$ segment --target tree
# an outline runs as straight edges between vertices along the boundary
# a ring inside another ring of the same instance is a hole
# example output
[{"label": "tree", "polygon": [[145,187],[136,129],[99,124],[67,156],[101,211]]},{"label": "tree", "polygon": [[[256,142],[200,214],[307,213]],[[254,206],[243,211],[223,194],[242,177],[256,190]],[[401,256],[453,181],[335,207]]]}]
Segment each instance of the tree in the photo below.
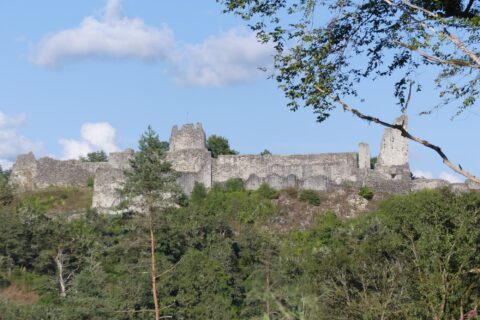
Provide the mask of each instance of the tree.
[{"label": "tree", "polygon": [[108,161],[108,157],[106,153],[102,150],[100,151],[99,151],[88,153],[86,157],[82,157],[81,160],[81,161],[86,162],[106,162]]},{"label": "tree", "polygon": [[[261,41],[273,43],[276,51],[274,62],[275,72],[273,76],[289,101],[288,106],[294,111],[303,106],[313,108],[319,122],[326,120],[336,105],[362,119],[401,131],[404,136],[435,151],[451,169],[479,183],[478,178],[451,162],[440,147],[415,136],[399,125],[394,125],[363,113],[345,103],[344,98],[361,96],[359,84],[364,81],[393,79],[393,93],[397,98],[401,110],[406,111],[413,90],[422,90],[421,84],[415,82],[416,71],[420,67],[428,68],[429,72],[438,74],[435,83],[439,90],[440,102],[432,108],[455,105],[458,114],[478,104],[480,77],[479,41],[480,37],[480,6],[476,0],[430,0],[410,2],[406,0],[376,0],[322,2],[317,0],[216,0],[226,6],[225,11],[235,13],[248,20]],[[422,113],[427,114],[434,110],[429,108]],[[463,35],[461,39],[454,34]]]},{"label": "tree", "polygon": [[213,135],[208,138],[207,142],[207,146],[208,150],[212,152],[212,157],[216,158],[220,155],[233,155],[238,154],[238,152],[230,148],[229,141],[224,137],[216,135]]},{"label": "tree", "polygon": [[149,126],[146,131],[139,140],[139,152],[135,153],[130,162],[131,169],[125,172],[126,180],[122,187],[121,193],[127,197],[128,202],[143,211],[148,213],[150,234],[152,294],[155,307],[155,314],[156,320],[160,320],[160,309],[158,299],[156,282],[157,282],[155,249],[154,218],[155,213],[160,209],[170,206],[180,194],[177,182],[178,175],[172,168],[171,163],[166,160],[166,151],[156,132]]},{"label": "tree", "polygon": [[268,150],[266,149],[259,154],[263,156],[269,155],[272,155],[272,153]]}]

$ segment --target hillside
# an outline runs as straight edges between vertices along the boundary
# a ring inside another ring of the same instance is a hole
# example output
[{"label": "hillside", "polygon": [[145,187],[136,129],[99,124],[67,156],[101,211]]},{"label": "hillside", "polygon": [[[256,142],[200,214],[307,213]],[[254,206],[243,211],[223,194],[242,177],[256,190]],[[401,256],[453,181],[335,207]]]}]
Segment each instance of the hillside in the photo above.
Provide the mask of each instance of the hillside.
[{"label": "hillside", "polygon": [[[456,195],[447,190],[423,192],[363,202],[356,197],[358,190],[333,194],[322,194],[292,190],[276,191],[264,185],[257,191],[246,191],[237,180],[223,187],[216,187],[209,191],[198,187],[182,207],[157,213],[155,223],[159,292],[162,314],[173,319],[333,319],[358,319],[369,313],[369,318],[400,319],[426,319],[439,311],[442,304],[445,317],[455,317],[474,308],[478,294],[478,254],[480,193]],[[88,190],[64,190],[56,189],[20,197],[0,209],[0,319],[150,319],[152,314],[148,265],[149,255],[147,218],[142,215],[98,215],[95,211],[83,209],[89,194]],[[60,288],[60,273],[65,285],[65,292]]]}]

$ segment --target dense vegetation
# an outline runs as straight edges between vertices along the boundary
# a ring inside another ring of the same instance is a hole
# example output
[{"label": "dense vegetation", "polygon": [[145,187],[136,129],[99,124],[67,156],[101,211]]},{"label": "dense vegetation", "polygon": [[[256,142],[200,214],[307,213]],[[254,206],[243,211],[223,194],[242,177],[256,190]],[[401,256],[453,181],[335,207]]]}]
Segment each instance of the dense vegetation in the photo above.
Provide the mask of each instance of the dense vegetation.
[{"label": "dense vegetation", "polygon": [[[265,185],[258,191],[246,191],[238,180],[223,186],[216,186],[209,190],[198,184],[185,207],[160,211],[155,216],[155,224],[159,299],[163,316],[175,319],[444,319],[475,318],[480,296],[479,215],[480,193],[456,195],[446,190],[422,192],[405,196],[396,196],[383,202],[377,211],[344,221],[329,213],[319,214],[316,223],[305,231],[277,232],[268,226],[280,213],[276,199],[280,195]],[[148,217],[128,214],[113,216],[100,215],[90,210],[84,215],[50,214],[48,204],[32,200],[17,199],[0,210],[0,319],[152,319],[153,304],[151,296],[149,229]],[[65,295],[61,295],[60,272],[65,284]]]}]

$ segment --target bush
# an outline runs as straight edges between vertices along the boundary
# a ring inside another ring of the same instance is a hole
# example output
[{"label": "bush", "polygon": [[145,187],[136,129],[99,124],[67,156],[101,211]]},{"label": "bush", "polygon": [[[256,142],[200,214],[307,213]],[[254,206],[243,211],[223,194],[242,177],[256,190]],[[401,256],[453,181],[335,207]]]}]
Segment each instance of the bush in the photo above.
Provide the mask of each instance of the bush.
[{"label": "bush", "polygon": [[226,184],[226,191],[229,192],[233,192],[244,191],[245,189],[244,182],[242,179],[238,178],[234,178],[227,180],[225,186]]},{"label": "bush", "polygon": [[205,199],[207,196],[207,190],[203,183],[195,182],[194,187],[192,191],[191,196],[190,198],[192,203],[198,203]]},{"label": "bush", "polygon": [[87,180],[87,187],[92,188],[94,187],[94,181],[93,177],[89,177]]},{"label": "bush", "polygon": [[272,153],[268,150],[266,149],[259,154],[263,156],[269,155],[272,155]]},{"label": "bush", "polygon": [[301,201],[307,203],[314,206],[319,206],[321,202],[320,198],[317,192],[313,190],[303,190],[300,192],[299,199]]},{"label": "bush", "polygon": [[369,200],[373,199],[374,195],[374,192],[368,187],[366,186],[362,186],[357,194],[365,199]]},{"label": "bush", "polygon": [[263,183],[259,188],[257,191],[259,195],[263,198],[272,200],[273,199],[278,199],[279,197],[279,192],[272,188],[266,183]]},{"label": "bush", "polygon": [[297,199],[298,197],[298,189],[291,187],[286,189],[285,188],[285,192],[290,198],[294,199]]}]

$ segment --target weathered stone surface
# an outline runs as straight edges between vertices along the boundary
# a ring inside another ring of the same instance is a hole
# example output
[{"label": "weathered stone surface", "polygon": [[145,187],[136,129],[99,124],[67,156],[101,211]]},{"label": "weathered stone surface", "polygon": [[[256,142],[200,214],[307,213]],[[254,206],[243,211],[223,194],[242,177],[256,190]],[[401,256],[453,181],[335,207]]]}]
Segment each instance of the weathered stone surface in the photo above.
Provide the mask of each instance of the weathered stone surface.
[{"label": "weathered stone surface", "polygon": [[[377,166],[382,166],[386,167],[395,166],[399,167],[408,165],[409,161],[409,157],[408,140],[402,136],[399,130],[387,128],[384,132],[384,135],[382,140],[380,152],[377,161]],[[404,129],[408,129],[408,118],[405,114],[395,120],[395,124],[399,125],[403,125]]]},{"label": "weathered stone surface", "polygon": [[173,152],[180,150],[191,149],[206,149],[206,136],[202,126],[199,122],[195,127],[193,124],[187,124],[178,129],[177,125],[173,127],[170,140],[170,151]]},{"label": "weathered stone surface", "polygon": [[[318,177],[325,177],[329,181],[338,184],[344,181],[355,181],[358,166],[356,153],[333,153],[331,154],[303,155],[282,156],[272,155],[263,156],[259,155],[238,155],[220,156],[212,161],[212,181],[220,183],[224,182],[233,177],[241,178],[246,181],[253,175],[263,179],[275,175],[284,179],[290,176],[295,176],[299,181],[298,185],[305,184],[309,184],[313,189],[320,190],[324,190],[324,178],[318,179],[316,181],[322,181],[317,187],[311,178]],[[306,181],[310,178],[310,182]]]},{"label": "weathered stone surface", "polygon": [[371,167],[371,155],[369,147],[370,146],[366,143],[360,143],[359,146],[359,152],[358,159],[359,169],[370,169]]},{"label": "weathered stone surface", "polygon": [[432,190],[434,189],[438,189],[449,186],[449,184],[447,181],[439,179],[416,179],[412,181],[412,191],[418,191],[428,189]]}]

